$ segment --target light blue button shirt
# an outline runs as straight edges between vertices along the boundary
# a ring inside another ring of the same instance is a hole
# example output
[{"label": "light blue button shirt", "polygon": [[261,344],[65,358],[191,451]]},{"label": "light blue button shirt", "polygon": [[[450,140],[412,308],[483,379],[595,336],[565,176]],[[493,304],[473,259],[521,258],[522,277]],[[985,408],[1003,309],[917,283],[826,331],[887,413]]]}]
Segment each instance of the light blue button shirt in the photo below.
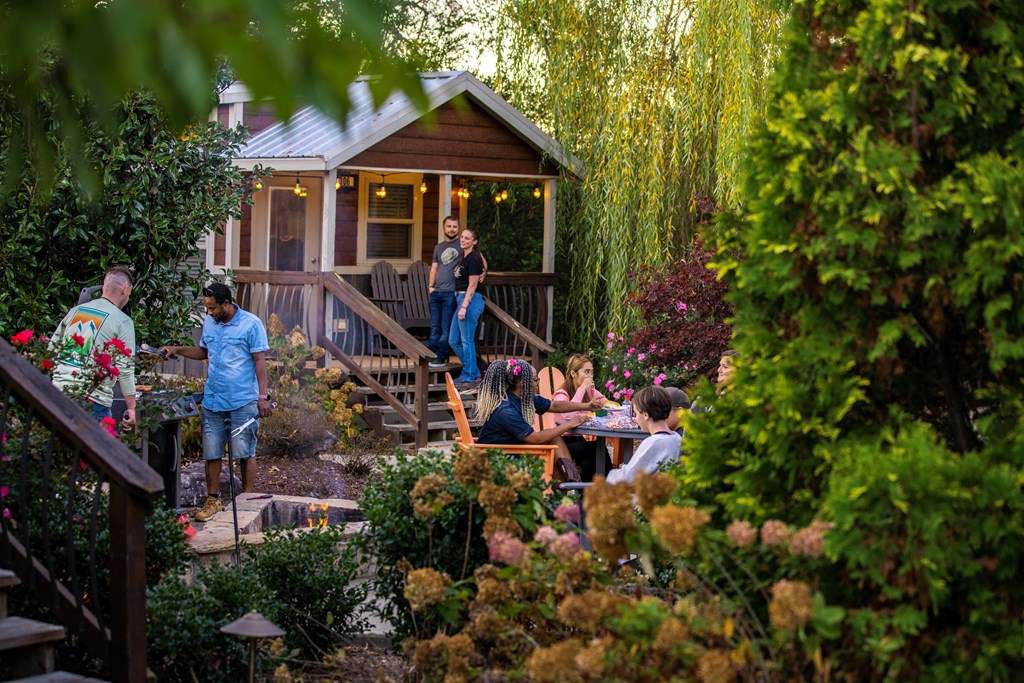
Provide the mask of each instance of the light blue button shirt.
[{"label": "light blue button shirt", "polygon": [[208,315],[205,319],[199,345],[208,352],[208,374],[203,402],[203,409],[221,412],[234,410],[258,399],[259,389],[252,354],[270,350],[264,325],[257,317],[241,309],[236,305],[236,313],[228,323],[219,323]]}]

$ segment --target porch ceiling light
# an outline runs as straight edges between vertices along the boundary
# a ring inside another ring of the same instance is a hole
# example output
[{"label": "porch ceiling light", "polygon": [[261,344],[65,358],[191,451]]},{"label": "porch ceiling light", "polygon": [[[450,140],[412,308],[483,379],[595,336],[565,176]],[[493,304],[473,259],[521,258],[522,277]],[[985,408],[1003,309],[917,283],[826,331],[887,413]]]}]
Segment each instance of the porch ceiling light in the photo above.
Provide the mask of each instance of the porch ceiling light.
[{"label": "porch ceiling light", "polygon": [[459,188],[457,193],[459,197],[463,199],[467,199],[470,197],[470,193],[468,189],[468,180],[464,178],[459,181]]},{"label": "porch ceiling light", "polygon": [[378,198],[383,199],[387,197],[387,192],[385,182],[383,180],[376,190],[375,193]]}]

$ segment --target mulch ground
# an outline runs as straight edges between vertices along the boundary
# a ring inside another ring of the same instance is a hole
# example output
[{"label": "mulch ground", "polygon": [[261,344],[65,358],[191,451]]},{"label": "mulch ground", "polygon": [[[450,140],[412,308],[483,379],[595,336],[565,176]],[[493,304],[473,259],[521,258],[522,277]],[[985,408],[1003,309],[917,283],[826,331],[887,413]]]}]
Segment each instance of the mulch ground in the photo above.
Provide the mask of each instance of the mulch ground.
[{"label": "mulch ground", "polygon": [[255,490],[260,493],[322,498],[340,498],[359,501],[367,484],[379,475],[371,471],[364,471],[360,468],[314,457],[301,459],[260,456],[257,460]]}]

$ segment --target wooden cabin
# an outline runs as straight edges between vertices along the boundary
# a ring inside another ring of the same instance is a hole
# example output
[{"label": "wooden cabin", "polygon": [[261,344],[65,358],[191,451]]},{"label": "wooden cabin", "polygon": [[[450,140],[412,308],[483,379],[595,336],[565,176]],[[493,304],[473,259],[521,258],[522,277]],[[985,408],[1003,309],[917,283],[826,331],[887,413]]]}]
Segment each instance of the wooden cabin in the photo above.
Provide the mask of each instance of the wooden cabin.
[{"label": "wooden cabin", "polygon": [[544,238],[541,273],[489,273],[482,290],[488,304],[478,331],[477,347],[482,364],[499,357],[525,357],[542,366],[551,340],[556,197],[557,179],[582,176],[582,164],[512,106],[467,71],[420,74],[430,108],[421,112],[401,93],[374,108],[367,79],[356,80],[350,87],[352,106],[344,122],[335,121],[311,106],[301,108],[287,121],[275,121],[267,105],[252,101],[245,87],[236,83],[223,92],[215,116],[224,125],[247,124],[253,134],[234,161],[239,168],[258,175],[261,188],[252,206],[244,206],[241,220],[229,220],[222,234],[207,240],[207,266],[214,272],[232,272],[241,305],[265,319],[276,312],[288,328],[298,324],[339,363],[390,406],[415,433],[418,444],[427,441],[429,388],[439,384],[426,366],[431,354],[419,338],[374,302],[369,273],[378,262],[386,261],[404,278],[417,260],[429,263],[445,216],[455,215],[463,226],[474,226],[465,190],[479,182],[525,183],[537,187],[543,207]]}]

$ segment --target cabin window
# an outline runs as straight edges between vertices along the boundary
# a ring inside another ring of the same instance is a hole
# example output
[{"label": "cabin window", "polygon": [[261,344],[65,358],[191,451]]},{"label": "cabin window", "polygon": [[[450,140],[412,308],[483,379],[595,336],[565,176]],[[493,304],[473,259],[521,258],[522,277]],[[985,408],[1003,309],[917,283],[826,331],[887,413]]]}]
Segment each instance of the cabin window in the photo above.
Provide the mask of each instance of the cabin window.
[{"label": "cabin window", "polygon": [[417,248],[421,239],[422,201],[419,189],[420,177],[412,174],[392,174],[386,177],[384,198],[376,193],[381,184],[380,177],[371,173],[361,176],[360,190],[361,219],[360,259],[363,264],[370,264],[381,259],[396,263],[410,263],[418,257]]}]

